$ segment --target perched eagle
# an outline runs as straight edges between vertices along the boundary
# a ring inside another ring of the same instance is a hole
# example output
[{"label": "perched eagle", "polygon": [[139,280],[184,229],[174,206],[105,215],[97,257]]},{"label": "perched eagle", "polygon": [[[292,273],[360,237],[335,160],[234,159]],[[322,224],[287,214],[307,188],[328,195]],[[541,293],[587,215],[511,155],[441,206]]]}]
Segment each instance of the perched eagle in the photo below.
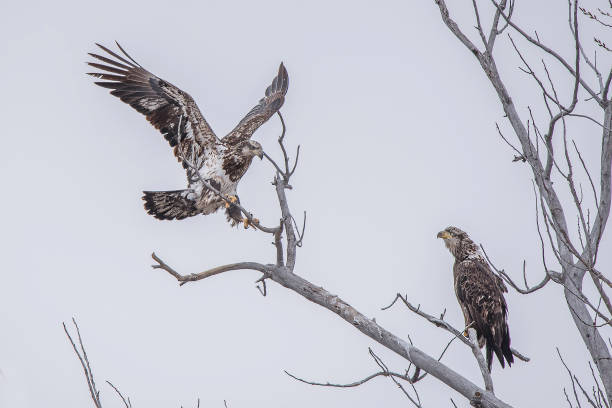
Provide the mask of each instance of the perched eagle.
[{"label": "perched eagle", "polygon": [[144,191],[144,206],[148,213],[161,220],[182,219],[200,214],[210,214],[225,206],[228,220],[234,225],[242,221],[248,227],[248,220],[243,218],[238,207],[228,203],[206,185],[213,187],[233,203],[240,203],[237,194],[237,184],[248,169],[254,156],[263,157],[263,150],[258,142],[250,140],[252,134],[282,106],[288,87],[288,73],[281,62],[277,75],[265,92],[265,96],[247,114],[230,133],[221,139],[217,138],[190,95],[168,82],[152,74],[141,66],[117,44],[123,56],[99,44],[95,44],[106,52],[106,56],[90,53],[90,56],[102,62],[88,62],[90,66],[102,71],[88,74],[102,80],[95,84],[113,90],[109,92],[143,114],[152,125],[162,133],[173,149],[175,155],[187,172],[187,189],[170,191]]},{"label": "perched eagle", "polygon": [[447,247],[455,259],[453,269],[455,293],[464,315],[466,327],[471,327],[476,330],[479,347],[486,345],[486,355],[489,372],[491,369],[492,361],[494,352],[503,368],[505,367],[504,358],[510,366],[514,361],[510,346],[510,337],[507,319],[507,306],[503,294],[507,289],[503,281],[492,272],[488,264],[480,252],[478,247],[465,232],[456,227],[451,226],[438,233],[437,237],[443,239]]}]

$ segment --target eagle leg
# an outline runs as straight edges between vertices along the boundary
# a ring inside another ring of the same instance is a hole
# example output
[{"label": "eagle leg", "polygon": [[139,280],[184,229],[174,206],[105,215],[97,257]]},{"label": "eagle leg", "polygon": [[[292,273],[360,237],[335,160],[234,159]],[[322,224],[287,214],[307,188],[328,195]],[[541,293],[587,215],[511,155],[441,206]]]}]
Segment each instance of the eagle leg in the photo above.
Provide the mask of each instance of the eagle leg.
[{"label": "eagle leg", "polygon": [[244,229],[248,229],[249,225],[253,225],[254,226],[258,224],[259,224],[259,220],[256,218],[252,218],[252,221],[249,221],[249,219],[245,217],[243,220]]},{"label": "eagle leg", "polygon": [[463,334],[463,336],[469,339],[469,334],[468,329],[474,327],[475,323],[473,321],[469,323],[466,323],[466,326],[462,334]]},{"label": "eagle leg", "polygon": [[[238,197],[234,195],[226,195],[227,199],[233,204],[234,204],[238,202]],[[225,208],[229,208],[230,207],[230,203],[226,202],[225,203]]]}]

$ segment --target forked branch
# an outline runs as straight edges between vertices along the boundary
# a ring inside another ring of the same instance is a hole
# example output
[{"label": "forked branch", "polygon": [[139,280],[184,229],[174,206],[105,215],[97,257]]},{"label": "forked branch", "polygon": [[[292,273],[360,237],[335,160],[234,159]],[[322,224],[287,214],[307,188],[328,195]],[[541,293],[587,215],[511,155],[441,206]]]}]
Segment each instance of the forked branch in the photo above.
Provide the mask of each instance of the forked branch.
[{"label": "forked branch", "polygon": [[[488,391],[477,386],[462,376],[385,329],[373,320],[368,318],[337,296],[295,274],[294,269],[299,246],[303,243],[305,223],[300,231],[290,210],[286,193],[290,188],[290,178],[295,170],[295,164],[291,168],[284,144],[286,127],[283,124],[283,133],[279,139],[283,154],[284,170],[271,159],[276,175],[273,182],[280,207],[280,219],[282,227],[274,230],[274,245],[276,249],[275,263],[265,264],[246,262],[224,265],[195,274],[183,275],[167,264],[154,253],[153,258],[157,263],[154,268],[164,270],[181,283],[196,281],[231,270],[248,269],[264,273],[258,281],[264,283],[269,279],[338,315],[362,333],[403,357],[417,368],[431,375],[463,395],[470,401],[476,400],[484,407],[493,407],[506,408],[511,407]],[[382,362],[373,356],[387,377],[395,381],[394,377]],[[418,396],[414,401],[419,404]],[[265,290],[260,289],[264,295]]]},{"label": "forked branch", "polygon": [[[463,343],[471,348],[473,347],[473,343],[460,331],[444,320],[444,313],[438,318],[423,311],[418,304],[417,308],[407,300],[407,296],[397,293],[395,298],[389,305],[382,308],[381,310],[386,310],[390,308],[400,299],[408,309],[414,313],[424,318],[434,325],[447,331],[452,334]],[[530,358],[524,355],[515,349],[511,348],[513,355],[524,362],[529,362]],[[468,329],[470,327],[466,327],[464,331]]]},{"label": "forked branch", "polygon": [[[442,22],[477,59],[488,81],[496,91],[499,101],[520,145],[517,158],[525,158],[531,169],[539,201],[541,214],[547,238],[546,251],[538,223],[545,275],[536,286],[527,286],[525,267],[523,271],[524,288],[520,287],[502,270],[497,270],[500,276],[520,293],[533,293],[552,281],[562,286],[565,300],[578,331],[598,370],[607,404],[612,400],[612,359],[610,349],[603,339],[591,312],[603,318],[606,325],[609,321],[582,292],[584,275],[589,272],[603,303],[609,311],[612,307],[612,303],[604,290],[607,278],[596,271],[597,255],[612,203],[612,102],[609,98],[609,89],[612,82],[612,67],[602,70],[609,73],[604,83],[595,59],[592,63],[582,46],[579,33],[578,10],[588,17],[592,17],[578,6],[578,0],[568,0],[568,22],[573,41],[573,61],[567,60],[541,40],[537,33],[533,37],[512,20],[511,12],[505,11],[505,1],[489,0],[494,7],[494,19],[498,18],[509,27],[535,48],[556,61],[571,76],[565,87],[572,99],[567,103],[561,103],[558,92],[546,63],[542,61],[548,84],[539,79],[513,41],[511,42],[526,67],[525,72],[534,77],[543,96],[544,106],[549,117],[546,133],[542,133],[536,123],[530,104],[528,104],[529,118],[526,122],[521,118],[497,67],[492,48],[488,46],[485,53],[478,52],[450,16],[444,0],[434,0],[440,10]],[[575,156],[570,154],[569,119],[574,117],[585,117],[598,124],[601,133],[600,187],[597,193],[593,179],[579,151],[575,149],[593,190],[595,199],[596,216],[592,220],[590,211],[584,207],[582,191],[573,171]],[[567,221],[566,210],[561,200],[561,188],[567,189],[573,202],[572,212],[576,212],[579,246],[573,243]],[[601,123],[592,116],[574,112],[581,101],[579,97],[583,90],[589,95],[588,101],[595,101],[598,106],[588,105],[604,114]],[[547,267],[544,252],[552,252],[562,271],[556,273]],[[585,63],[595,74],[598,90],[589,84],[581,69]],[[559,183],[552,171],[557,170],[563,179]],[[562,148],[561,157],[554,149]],[[540,149],[540,139],[545,149]],[[504,137],[508,145],[513,145]],[[482,17],[476,14],[477,21]],[[532,127],[534,135],[529,134]],[[540,157],[544,153],[545,161]]]},{"label": "forked branch", "polygon": [[[87,353],[84,346],[79,327],[75,319],[71,318],[76,331],[78,342],[78,347],[64,322],[62,324],[65,333],[74,351],[78,358],[85,375],[90,396],[96,408],[102,408],[100,397],[100,392],[97,388],[92,370]],[[110,381],[106,381],[109,386],[114,390],[121,399],[126,408],[133,408],[129,397],[124,397],[124,396],[115,385],[113,385]]]},{"label": "forked branch", "polygon": [[82,339],[78,325],[75,319],[72,317],[72,321],[76,330],[79,343],[78,348],[69,332],[65,323],[62,323],[63,329],[71,344],[74,351],[77,356],[82,367],[85,375],[90,396],[96,408],[102,408],[102,405],[100,401],[100,393],[96,386],[93,374],[86,351],[83,344]]},{"label": "forked branch", "polygon": [[265,274],[267,270],[266,266],[255,262],[243,262],[224,265],[212,268],[199,273],[194,273],[186,275],[182,275],[168,265],[153,252],[152,257],[157,263],[151,268],[164,270],[176,278],[181,286],[188,282],[198,281],[224,272],[236,270],[253,270],[261,272]]}]

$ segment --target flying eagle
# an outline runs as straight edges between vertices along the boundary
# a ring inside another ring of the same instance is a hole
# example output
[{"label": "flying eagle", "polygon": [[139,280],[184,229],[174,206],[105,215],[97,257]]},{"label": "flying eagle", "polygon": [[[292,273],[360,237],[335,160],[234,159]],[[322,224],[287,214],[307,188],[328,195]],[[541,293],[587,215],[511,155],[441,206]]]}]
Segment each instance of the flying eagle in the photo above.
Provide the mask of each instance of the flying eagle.
[{"label": "flying eagle", "polygon": [[492,272],[488,264],[480,252],[478,247],[465,232],[458,228],[451,226],[438,233],[437,237],[443,239],[445,244],[455,259],[453,269],[455,293],[464,315],[466,327],[471,327],[476,330],[479,347],[486,345],[486,355],[489,372],[490,371],[494,352],[503,368],[505,366],[504,357],[510,367],[514,360],[510,345],[510,337],[507,319],[507,305],[503,295],[507,290],[503,281]]},{"label": "flying eagle", "polygon": [[104,72],[93,72],[88,74],[102,80],[94,84],[113,90],[111,94],[119,98],[145,116],[148,121],[162,133],[173,149],[175,155],[187,172],[187,189],[170,191],[144,191],[144,207],[149,214],[161,220],[182,219],[200,214],[210,214],[225,206],[227,218],[233,225],[242,222],[248,228],[248,220],[242,217],[240,209],[222,198],[211,187],[215,189],[232,203],[238,203],[237,184],[248,169],[254,156],[263,157],[263,150],[258,142],[250,140],[253,133],[282,107],[288,87],[288,73],[281,62],[277,75],[265,92],[265,96],[247,114],[229,134],[219,140],[204,118],[191,96],[177,87],[149,72],[128,55],[118,43],[122,56],[101,45],[96,43],[108,55],[88,54],[103,63],[88,61],[88,65]]}]

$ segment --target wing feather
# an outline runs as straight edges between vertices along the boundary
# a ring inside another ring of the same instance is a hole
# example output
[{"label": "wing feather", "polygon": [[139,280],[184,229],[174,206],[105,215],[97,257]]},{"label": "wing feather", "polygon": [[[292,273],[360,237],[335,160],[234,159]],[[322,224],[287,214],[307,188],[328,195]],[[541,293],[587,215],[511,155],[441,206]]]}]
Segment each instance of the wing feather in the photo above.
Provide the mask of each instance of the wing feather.
[{"label": "wing feather", "polygon": [[277,75],[273,80],[270,86],[267,87],[264,98],[261,99],[257,105],[250,110],[247,114],[230,133],[223,138],[221,142],[233,145],[250,138],[254,132],[274,114],[280,109],[284,102],[284,98],[288,88],[288,73],[283,63],[281,63]]},{"label": "wing feather", "polygon": [[127,66],[109,58],[92,53],[88,53],[90,56],[99,60],[107,63],[121,68],[125,70],[129,70],[131,66]]},{"label": "wing feather", "polygon": [[510,340],[507,319],[507,305],[500,286],[496,277],[489,269],[485,262],[479,259],[468,259],[456,263],[454,267],[454,274],[457,297],[465,316],[466,324],[472,322],[477,332],[480,345],[485,342],[487,349],[487,362],[490,371],[493,353],[497,356],[503,368],[504,364],[504,356],[510,365],[513,361],[510,349]]},{"label": "wing feather", "polygon": [[216,150],[217,139],[214,133],[204,118],[191,96],[177,87],[144,69],[117,43],[120,50],[124,57],[104,46],[96,43],[100,48],[113,58],[89,52],[90,56],[106,64],[88,61],[88,65],[101,71],[87,74],[102,80],[94,83],[104,88],[111,89],[111,94],[117,97],[144,115],[151,124],[162,133],[164,137],[174,149],[175,155],[185,168],[189,168],[185,159],[199,168],[206,154]]}]

